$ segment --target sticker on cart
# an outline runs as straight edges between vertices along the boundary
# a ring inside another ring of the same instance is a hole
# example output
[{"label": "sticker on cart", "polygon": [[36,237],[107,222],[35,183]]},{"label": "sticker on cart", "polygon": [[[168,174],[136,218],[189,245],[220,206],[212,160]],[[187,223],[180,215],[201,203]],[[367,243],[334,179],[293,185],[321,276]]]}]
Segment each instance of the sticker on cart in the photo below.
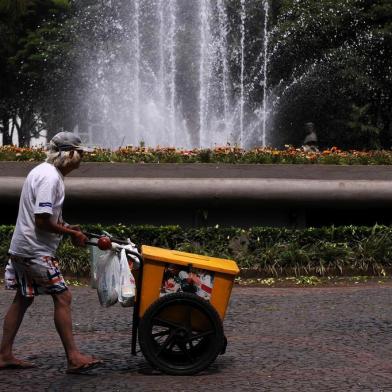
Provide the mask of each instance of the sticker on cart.
[{"label": "sticker on cart", "polygon": [[205,270],[192,268],[191,271],[189,268],[173,264],[168,264],[165,269],[161,289],[160,296],[181,292],[188,292],[193,293],[207,300],[210,300],[213,286],[214,276],[213,272]]}]

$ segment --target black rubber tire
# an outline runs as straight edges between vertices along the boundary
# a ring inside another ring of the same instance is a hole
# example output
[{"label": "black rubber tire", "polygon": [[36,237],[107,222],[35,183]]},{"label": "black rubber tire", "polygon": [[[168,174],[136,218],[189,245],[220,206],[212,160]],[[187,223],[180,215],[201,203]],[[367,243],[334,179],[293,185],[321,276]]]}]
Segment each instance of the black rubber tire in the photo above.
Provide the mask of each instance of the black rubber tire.
[{"label": "black rubber tire", "polygon": [[[160,298],[149,307],[140,321],[138,331],[140,348],[147,361],[155,368],[165,373],[173,375],[191,375],[200,372],[209,366],[223,350],[225,341],[222,322],[217,312],[210,303],[194,294],[188,293],[177,293],[166,295]],[[169,312],[175,312],[175,321]]]}]

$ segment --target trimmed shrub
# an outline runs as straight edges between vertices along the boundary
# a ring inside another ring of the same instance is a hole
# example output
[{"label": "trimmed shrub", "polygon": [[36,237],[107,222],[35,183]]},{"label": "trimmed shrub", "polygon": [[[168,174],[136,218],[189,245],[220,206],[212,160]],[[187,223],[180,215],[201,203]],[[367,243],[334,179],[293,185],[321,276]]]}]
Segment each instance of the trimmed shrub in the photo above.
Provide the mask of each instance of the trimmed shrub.
[{"label": "trimmed shrub", "polygon": [[[348,275],[352,274],[383,275],[392,270],[392,226],[353,226],[313,228],[298,230],[262,227],[255,227],[251,229],[210,227],[184,229],[178,226],[126,226],[119,224],[110,226],[94,225],[84,225],[83,230],[90,232],[100,233],[104,230],[117,237],[130,238],[139,246],[143,244],[224,258],[235,259],[243,273],[250,271],[268,277],[314,275]],[[80,276],[89,275],[89,255],[88,250],[73,247],[66,237],[60,245],[58,253],[64,273]],[[14,226],[0,226],[0,261],[3,266],[7,261],[7,253]]]}]

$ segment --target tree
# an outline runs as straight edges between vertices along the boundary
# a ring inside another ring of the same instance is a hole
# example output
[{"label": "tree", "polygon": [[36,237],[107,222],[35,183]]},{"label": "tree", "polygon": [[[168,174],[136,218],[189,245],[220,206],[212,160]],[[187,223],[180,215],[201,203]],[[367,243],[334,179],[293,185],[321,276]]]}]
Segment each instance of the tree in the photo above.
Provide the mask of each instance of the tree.
[{"label": "tree", "polygon": [[[391,147],[391,91],[392,49],[391,32],[392,4],[387,0],[370,1],[366,0],[348,0],[344,2],[325,0],[317,2],[308,0],[297,1],[285,0],[281,4],[273,31],[273,47],[270,68],[270,78],[273,95],[278,98],[275,103],[275,125],[278,136],[274,141],[281,144],[288,141],[298,145],[302,141],[303,135],[301,131],[305,121],[316,121],[321,138],[326,146],[337,145],[348,148],[353,147],[354,139],[356,148],[370,148],[376,146]],[[359,127],[352,127],[352,120],[356,115],[356,109],[366,107],[366,121],[361,125],[371,128],[374,132],[367,133],[367,137],[357,135]]]},{"label": "tree", "polygon": [[[16,1],[0,0],[0,29],[4,38],[0,46],[0,54],[2,69],[0,76],[0,108],[1,126],[0,130],[3,134],[3,144],[11,144],[13,139],[13,133],[17,131],[19,146],[29,146],[31,137],[37,136],[46,122],[42,110],[43,104],[50,94],[48,88],[54,80],[58,80],[58,57],[52,55],[61,36],[62,24],[66,18],[70,8],[67,0],[23,0]],[[63,58],[67,57],[65,49]]]}]

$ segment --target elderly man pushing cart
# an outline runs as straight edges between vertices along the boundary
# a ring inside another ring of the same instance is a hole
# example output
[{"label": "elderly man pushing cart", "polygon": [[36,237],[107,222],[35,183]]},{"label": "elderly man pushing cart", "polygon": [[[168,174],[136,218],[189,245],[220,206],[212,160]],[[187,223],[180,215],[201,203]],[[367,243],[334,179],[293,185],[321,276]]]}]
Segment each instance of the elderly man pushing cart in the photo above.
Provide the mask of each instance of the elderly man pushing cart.
[{"label": "elderly man pushing cart", "polygon": [[64,186],[63,177],[79,167],[83,153],[90,150],[81,145],[81,140],[71,132],[60,132],[53,137],[49,144],[46,161],[33,169],[28,175],[24,183],[21,195],[17,220],[9,251],[10,261],[6,269],[6,284],[16,289],[16,295],[4,319],[2,339],[0,349],[0,369],[15,368],[23,369],[33,367],[32,363],[16,358],[13,353],[13,343],[28,307],[32,304],[35,297],[40,294],[48,294],[52,296],[54,304],[54,320],[56,328],[64,347],[68,362],[67,373],[75,373],[84,371],[103,362],[89,355],[82,354],[77,347],[72,332],[71,303],[71,294],[60,271],[55,254],[63,234],[70,235],[75,246],[84,246],[88,239],[77,226],[68,225],[63,221],[62,212],[64,197]]}]

